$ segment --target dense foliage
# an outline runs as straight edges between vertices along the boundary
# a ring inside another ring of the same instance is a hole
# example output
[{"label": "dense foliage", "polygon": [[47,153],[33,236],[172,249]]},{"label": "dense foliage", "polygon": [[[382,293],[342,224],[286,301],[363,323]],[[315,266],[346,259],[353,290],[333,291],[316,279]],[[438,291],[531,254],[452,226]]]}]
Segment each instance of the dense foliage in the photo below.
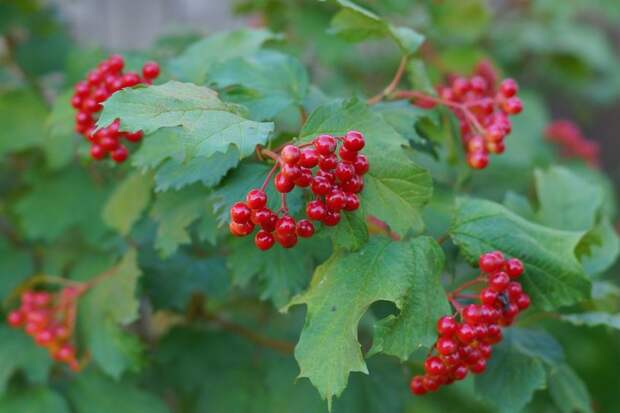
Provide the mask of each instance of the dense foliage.
[{"label": "dense foliage", "polygon": [[615,412],[619,409],[620,307],[616,192],[600,168],[599,149],[572,121],[551,118],[546,97],[561,97],[587,117],[620,96],[619,58],[607,30],[620,22],[616,0],[464,1],[309,1],[273,0],[237,2],[236,12],[252,15],[253,27],[204,35],[185,33],[163,37],[149,50],[112,55],[107,51],[76,46],[56,14],[35,0],[0,2],[0,294],[5,324],[0,325],[0,413],[221,412],[430,412],[458,411]]}]

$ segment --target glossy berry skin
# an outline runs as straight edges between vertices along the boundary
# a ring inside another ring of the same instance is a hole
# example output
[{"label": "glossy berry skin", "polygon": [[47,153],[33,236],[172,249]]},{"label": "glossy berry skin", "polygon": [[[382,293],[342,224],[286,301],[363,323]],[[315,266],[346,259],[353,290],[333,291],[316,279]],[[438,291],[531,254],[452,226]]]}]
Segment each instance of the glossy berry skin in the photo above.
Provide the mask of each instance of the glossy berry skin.
[{"label": "glossy berry skin", "polygon": [[142,68],[142,73],[145,79],[152,80],[158,77],[160,73],[160,68],[159,66],[156,62],[150,61],[144,64]]},{"label": "glossy berry skin", "polygon": [[254,224],[252,222],[238,223],[233,221],[229,223],[229,227],[231,234],[241,237],[246,236],[253,232],[254,228]]},{"label": "glossy berry skin", "polygon": [[343,209],[346,205],[347,200],[346,195],[343,191],[339,190],[332,190],[325,198],[327,208],[334,211],[339,211]]},{"label": "glossy berry skin", "polygon": [[252,212],[248,206],[245,203],[239,202],[234,204],[230,211],[231,221],[238,223],[244,223],[249,221],[251,216]]},{"label": "glossy berry skin", "polygon": [[295,165],[299,162],[301,154],[300,150],[297,146],[288,144],[290,145],[285,145],[280,154],[280,157],[283,162],[290,165]]},{"label": "glossy berry skin", "polygon": [[278,243],[284,248],[286,249],[294,247],[297,244],[298,240],[297,236],[294,232],[292,235],[286,235],[284,236],[280,235],[276,232],[275,234],[275,238]]},{"label": "glossy berry skin", "polygon": [[356,152],[348,150],[345,146],[341,146],[338,152],[339,155],[342,160],[349,162],[354,162],[356,159],[358,154]]},{"label": "glossy berry skin", "polygon": [[454,353],[458,348],[458,346],[456,342],[450,338],[442,337],[437,340],[436,345],[437,350],[440,354],[444,355],[448,355]]},{"label": "glossy berry skin", "polygon": [[122,145],[119,145],[118,147],[111,152],[111,158],[117,163],[121,163],[125,161],[128,156],[128,151],[126,147]]},{"label": "glossy berry skin", "polygon": [[266,193],[262,190],[258,189],[254,189],[249,191],[246,197],[246,202],[248,206],[252,209],[260,209],[265,207],[267,202],[267,198]]},{"label": "glossy berry skin", "polygon": [[338,159],[336,155],[332,153],[329,153],[331,154],[321,156],[319,159],[319,168],[324,171],[330,171],[334,169],[335,169],[338,164]]},{"label": "glossy berry skin", "polygon": [[450,316],[444,316],[439,319],[437,323],[437,332],[441,335],[450,335],[456,332],[458,325],[454,317]]},{"label": "glossy berry skin", "polygon": [[337,225],[340,221],[341,217],[340,213],[335,211],[329,210],[327,210],[322,220],[323,224],[327,226],[333,226]]},{"label": "glossy berry skin", "polygon": [[321,135],[314,139],[313,143],[315,148],[320,155],[326,156],[332,153],[336,150],[337,143],[335,138],[330,135]]},{"label": "glossy berry skin", "polygon": [[490,252],[492,253],[487,253],[482,255],[479,259],[479,266],[482,271],[488,273],[492,273],[502,268],[503,261],[503,257],[495,252]]},{"label": "glossy berry skin", "polygon": [[315,176],[311,184],[311,188],[313,193],[317,195],[326,195],[330,192],[332,188],[330,182],[326,178],[319,176]]},{"label": "glossy berry skin", "polygon": [[300,170],[299,176],[294,180],[295,185],[301,187],[301,188],[305,188],[311,185],[313,178],[312,172],[310,169],[301,167]]},{"label": "glossy berry skin", "polygon": [[361,154],[357,154],[357,155],[353,164],[356,174],[361,175],[362,175],[366,174],[369,170],[369,163],[368,159],[365,155]]},{"label": "glossy berry skin", "polygon": [[352,164],[340,162],[336,167],[335,174],[337,178],[340,182],[345,182],[353,178],[356,174],[356,168]]},{"label": "glossy berry skin", "polygon": [[506,271],[508,275],[512,278],[516,278],[520,277],[524,270],[523,264],[522,264],[520,260],[516,259],[508,259],[506,262]]},{"label": "glossy berry skin", "polygon": [[286,193],[291,192],[294,188],[294,182],[286,177],[282,173],[278,173],[275,177],[274,180],[274,184],[277,191],[281,193]]},{"label": "glossy berry skin", "polygon": [[306,214],[309,219],[318,221],[322,220],[326,213],[326,208],[324,204],[319,200],[315,200],[308,203],[306,207]]},{"label": "glossy berry skin", "polygon": [[410,391],[415,395],[423,395],[427,393],[427,391],[425,387],[424,386],[423,380],[421,376],[417,376],[412,379],[412,380],[410,384]]},{"label": "glossy berry skin", "polygon": [[357,152],[363,149],[365,145],[365,141],[364,137],[362,133],[357,131],[350,131],[345,134],[343,140],[343,144],[346,149],[353,152]]},{"label": "glossy berry skin", "polygon": [[301,173],[301,169],[296,165],[284,164],[281,169],[281,173],[284,177],[290,181],[292,181],[294,186],[295,181],[300,177]]},{"label": "glossy berry skin", "polygon": [[508,98],[512,97],[516,95],[518,91],[518,86],[517,82],[512,79],[506,79],[500,84],[499,91],[499,92],[503,97]]},{"label": "glossy berry skin", "polygon": [[296,222],[292,217],[288,216],[284,216],[280,218],[276,224],[276,234],[282,237],[286,237],[294,235],[296,232]]},{"label": "glossy berry skin", "polygon": [[443,363],[439,357],[430,357],[425,361],[424,368],[427,373],[432,376],[437,376],[445,373],[446,367]]},{"label": "glossy berry skin", "polygon": [[98,160],[102,159],[106,156],[107,152],[102,146],[98,145],[93,145],[90,150],[90,154],[93,159]]},{"label": "glossy berry skin", "polygon": [[344,208],[345,211],[353,211],[357,210],[360,206],[360,202],[359,197],[355,194],[354,194],[348,193],[350,194],[346,194],[346,202]]},{"label": "glossy berry skin", "polygon": [[318,151],[314,148],[309,147],[301,150],[300,155],[298,162],[299,165],[308,168],[313,168],[317,166],[319,161],[319,155]]},{"label": "glossy berry skin", "polygon": [[315,231],[315,230],[314,226],[311,221],[305,219],[301,219],[303,220],[298,221],[297,225],[296,230],[297,235],[303,238],[308,238],[313,236]]},{"label": "glossy berry skin", "polygon": [[510,282],[510,277],[504,272],[498,272],[490,277],[489,282],[489,288],[497,292],[501,292],[505,290]]},{"label": "glossy berry skin", "polygon": [[255,238],[255,244],[260,250],[265,251],[271,248],[275,243],[275,238],[271,233],[264,230],[261,230],[256,233]]}]

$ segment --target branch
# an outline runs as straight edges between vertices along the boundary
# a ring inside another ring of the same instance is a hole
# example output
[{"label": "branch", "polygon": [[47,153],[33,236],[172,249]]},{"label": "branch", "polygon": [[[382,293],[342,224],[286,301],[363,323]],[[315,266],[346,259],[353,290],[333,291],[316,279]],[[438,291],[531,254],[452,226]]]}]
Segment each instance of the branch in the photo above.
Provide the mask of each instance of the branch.
[{"label": "branch", "polygon": [[401,60],[398,68],[392,80],[388,86],[384,90],[378,94],[368,99],[367,103],[370,105],[376,104],[382,101],[384,97],[390,95],[397,87],[400,82],[403,75],[405,71],[408,60],[408,56],[403,56]]}]

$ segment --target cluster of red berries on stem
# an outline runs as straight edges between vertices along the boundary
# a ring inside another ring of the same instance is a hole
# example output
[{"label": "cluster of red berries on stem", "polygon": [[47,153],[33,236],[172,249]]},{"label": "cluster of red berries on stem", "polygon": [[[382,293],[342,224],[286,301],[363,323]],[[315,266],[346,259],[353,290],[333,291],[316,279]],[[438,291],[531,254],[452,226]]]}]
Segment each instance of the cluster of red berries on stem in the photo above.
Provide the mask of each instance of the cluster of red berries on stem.
[{"label": "cluster of red berries on stem", "polygon": [[154,62],[148,62],[143,65],[142,76],[134,72],[123,72],[124,60],[120,55],[113,55],[100,63],[97,68],[89,72],[86,79],[79,82],[75,85],[75,91],[71,100],[71,105],[76,109],[75,130],[86,138],[92,144],[90,152],[92,158],[96,160],[104,159],[108,154],[116,163],[122,163],[128,156],[128,148],[119,141],[123,138],[130,142],[139,142],[143,136],[142,131],[130,132],[123,132],[119,130],[120,122],[116,120],[106,127],[95,130],[97,115],[103,108],[102,103],[106,101],[112,94],[121,89],[141,84],[151,84],[153,80],[159,76],[160,70],[159,65]]},{"label": "cluster of red berries on stem", "polygon": [[550,141],[560,146],[561,155],[568,158],[578,158],[582,159],[592,166],[598,166],[600,162],[599,156],[600,154],[600,149],[597,143],[587,138],[576,124],[569,120],[558,120],[550,123],[545,130],[545,137]]},{"label": "cluster of red berries on stem", "polygon": [[518,84],[512,79],[506,79],[497,85],[497,75],[491,65],[487,62],[481,62],[476,68],[474,75],[468,78],[461,76],[449,76],[447,85],[440,85],[437,89],[438,97],[431,96],[415,91],[407,91],[397,92],[395,96],[401,98],[410,98],[416,105],[426,108],[431,108],[438,104],[443,105],[451,109],[460,121],[460,127],[462,143],[467,154],[467,161],[470,167],[476,169],[483,169],[489,164],[489,154],[502,154],[505,150],[504,140],[512,130],[512,126],[509,116],[520,114],[523,108],[522,102],[518,96]]},{"label": "cluster of red berries on stem", "polygon": [[[530,299],[517,280],[523,273],[524,267],[520,260],[512,258],[506,260],[500,251],[482,254],[479,260],[481,275],[457,288],[449,294],[449,300],[456,310],[460,321],[454,316],[444,316],[437,321],[437,331],[439,336],[424,363],[425,374],[413,377],[409,387],[414,395],[421,395],[438,390],[442,386],[464,379],[469,373],[478,374],[485,372],[488,359],[492,356],[492,346],[502,340],[502,328],[511,325],[519,313],[529,307]],[[476,294],[465,294],[461,292],[477,284],[487,284]],[[465,305],[459,303],[458,298],[472,299],[479,302]]]},{"label": "cluster of red berries on stem", "polygon": [[[238,236],[246,236],[252,234],[256,226],[261,227],[255,236],[255,245],[262,250],[269,250],[276,242],[286,249],[297,245],[298,237],[307,238],[314,236],[315,227],[312,221],[319,222],[326,226],[336,226],[340,221],[342,211],[356,211],[361,204],[358,195],[364,188],[364,175],[369,171],[369,163],[367,157],[359,152],[365,147],[365,138],[361,132],[349,131],[342,138],[329,135],[320,135],[307,144],[297,145],[289,144],[283,147],[279,154],[264,149],[260,152],[276,161],[260,189],[253,189],[247,194],[245,202],[237,202],[230,209],[231,221],[229,227],[232,234]],[[306,205],[305,212],[308,219],[295,220],[289,213],[285,198],[295,187],[309,188],[314,197]],[[276,213],[267,207],[267,197],[265,190],[272,177],[276,189],[281,195],[281,209]]]},{"label": "cluster of red berries on stem", "polygon": [[25,332],[33,338],[37,345],[46,348],[53,359],[66,364],[74,371],[80,371],[80,364],[77,359],[75,347],[71,344],[77,308],[77,299],[85,290],[80,287],[67,287],[56,293],[28,290],[21,295],[21,304],[19,308],[9,313],[7,320],[10,326],[17,328],[23,328]]}]

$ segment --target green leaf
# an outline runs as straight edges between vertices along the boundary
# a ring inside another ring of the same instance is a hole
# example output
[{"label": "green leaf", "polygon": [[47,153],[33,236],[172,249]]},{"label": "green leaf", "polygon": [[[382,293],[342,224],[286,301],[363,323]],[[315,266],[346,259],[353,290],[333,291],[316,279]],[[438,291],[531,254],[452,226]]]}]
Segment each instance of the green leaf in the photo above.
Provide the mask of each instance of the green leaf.
[{"label": "green leaf", "polygon": [[0,121],[3,131],[0,135],[0,158],[4,155],[13,152],[21,151],[35,146],[40,143],[45,135],[45,130],[44,126],[47,113],[46,108],[40,98],[28,89],[24,88],[17,90],[8,92],[0,93]]},{"label": "green leaf", "polygon": [[[502,412],[519,412],[532,398],[535,391],[545,387],[546,381],[545,362],[560,360],[563,356],[556,351],[561,351],[556,342],[548,335],[515,328],[506,329],[504,338],[501,343],[494,347],[493,354],[487,365],[486,373],[476,376],[475,383],[476,392],[485,399],[492,403]],[[559,349],[550,353],[546,351],[551,348]],[[539,345],[543,345],[543,349],[539,351]]]},{"label": "green leaf", "polygon": [[408,55],[413,53],[420,47],[424,40],[424,36],[409,28],[396,26],[391,25],[372,12],[348,0],[337,0],[337,3],[341,6],[342,10],[335,15],[331,22],[331,32],[340,36],[349,41],[356,42],[372,39],[391,38],[398,46],[401,50],[403,54]]},{"label": "green leaf", "polygon": [[9,394],[4,397],[0,398],[0,413],[17,413],[21,412],[28,413],[70,413],[69,407],[66,402],[59,394],[52,390],[42,387],[36,387]]},{"label": "green leaf", "polygon": [[14,248],[4,238],[0,238],[0,273],[5,276],[0,277],[0,298],[7,297],[18,285],[32,274],[34,270],[33,259],[26,251],[22,251]]},{"label": "green leaf", "polygon": [[222,62],[232,58],[246,56],[260,49],[266,41],[277,38],[274,34],[264,29],[242,29],[214,34],[198,41],[190,46],[181,54],[169,62],[169,69],[178,79],[204,85],[214,64]]},{"label": "green leaf", "polygon": [[403,308],[413,281],[414,265],[411,244],[404,242],[395,242],[382,238],[373,238],[357,252],[336,251],[329,260],[317,267],[308,290],[291,301],[290,305],[307,304],[306,322],[295,350],[295,356],[301,369],[300,376],[309,378],[321,395],[331,405],[332,398],[341,394],[347,385],[349,374],[356,371],[368,373],[357,337],[357,329],[360,319],[372,303],[381,300],[393,301],[399,309]]},{"label": "green leaf", "polygon": [[226,153],[231,145],[237,146],[240,157],[245,157],[253,153],[256,145],[265,144],[274,127],[273,123],[263,123],[247,120],[241,115],[239,107],[222,102],[213,90],[188,83],[171,81],[161,85],[124,89],[116,93],[105,102],[104,109],[98,122],[98,126],[106,126],[119,117],[123,130],[143,130],[146,135],[163,128],[176,128],[183,135],[176,139],[182,139],[186,162],[197,156],[210,156],[218,152]]},{"label": "green leaf", "polygon": [[159,225],[156,236],[155,243],[155,247],[159,250],[163,257],[171,256],[180,245],[189,243],[191,240],[187,230],[189,226],[208,210],[209,206],[207,199],[208,194],[204,190],[198,186],[191,186],[175,192],[167,192],[158,194],[149,214]]},{"label": "green leaf", "polygon": [[593,411],[592,406],[592,402],[586,386],[572,368],[566,364],[562,364],[549,369],[548,380],[549,392],[554,402],[562,413],[589,413]]},{"label": "green leaf", "polygon": [[361,213],[359,212],[345,212],[341,214],[341,220],[337,226],[330,227],[324,226],[319,233],[320,236],[330,237],[335,248],[342,248],[348,250],[354,250],[358,249],[368,241],[368,228]]},{"label": "green leaf", "polygon": [[127,382],[114,382],[92,368],[78,375],[68,386],[67,394],[76,413],[109,413],[118,410],[121,402],[123,413],[169,413],[170,411],[161,400]]},{"label": "green leaf", "polygon": [[260,51],[253,55],[236,58],[214,66],[208,79],[220,89],[225,89],[221,92],[225,100],[241,104],[248,108],[253,119],[260,120],[272,119],[278,114],[290,106],[301,106],[308,92],[309,83],[308,76],[304,67],[297,58],[274,51]]},{"label": "green leaf", "polygon": [[46,156],[48,164],[52,169],[59,169],[69,164],[75,155],[78,139],[74,130],[75,116],[75,110],[70,104],[70,100],[74,90],[68,90],[58,96],[54,102],[46,123],[47,131],[46,137],[41,144]]},{"label": "green leaf", "polygon": [[148,205],[151,197],[151,190],[153,182],[151,174],[134,173],[126,178],[122,183],[118,185],[107,201],[103,210],[103,218],[105,223],[123,235],[127,235],[133,226],[140,218],[145,209]]},{"label": "green leaf", "polygon": [[315,266],[325,255],[325,242],[318,240],[301,240],[298,246],[289,250],[276,246],[267,251],[262,251],[256,248],[252,239],[244,238],[233,240],[230,254],[227,259],[227,264],[230,269],[233,282],[240,286],[246,286],[254,277],[258,277],[262,299],[272,300],[275,306],[279,308],[285,305],[293,295],[298,293],[306,286]]},{"label": "green leaf", "polygon": [[541,170],[535,170],[535,180],[538,200],[540,205],[538,216],[541,223],[550,227],[565,230],[578,231],[589,230],[594,226],[597,214],[603,203],[603,191],[598,187],[581,178],[567,169],[556,166],[545,171]]},{"label": "green leaf", "polygon": [[436,321],[442,316],[450,313],[450,308],[440,278],[444,265],[444,255],[442,250],[435,240],[429,237],[418,237],[411,242],[411,248],[413,256],[413,266],[409,285],[405,295],[405,299],[397,316],[391,315],[376,323],[373,344],[370,355],[380,352],[396,356],[405,361],[420,346],[431,347],[436,339]]},{"label": "green leaf", "polygon": [[370,169],[365,178],[365,188],[361,195],[364,213],[375,216],[388,224],[398,233],[402,235],[412,228],[419,233],[423,228],[421,209],[432,197],[432,180],[428,171],[416,164],[404,155],[401,147],[408,144],[407,140],[399,134],[376,113],[371,112],[366,104],[354,99],[344,101],[336,101],[320,106],[310,115],[299,136],[301,142],[308,142],[320,134],[343,135],[350,130],[358,130],[365,134],[367,144],[363,151],[369,157]]},{"label": "green leaf", "polygon": [[0,368],[0,395],[6,391],[8,381],[15,372],[19,371],[23,371],[30,382],[37,383],[44,383],[47,379],[52,362],[46,350],[35,345],[34,341],[22,331],[15,330],[11,329],[5,325],[0,325]]},{"label": "green leaf", "polygon": [[72,168],[61,173],[48,176],[41,180],[15,204],[15,210],[20,219],[23,230],[28,238],[49,241],[55,240],[68,230],[78,228],[84,233],[90,234],[95,238],[104,232],[105,228],[101,219],[101,208],[105,201],[106,191],[90,180],[88,176],[83,169]]},{"label": "green leaf", "polygon": [[620,314],[612,314],[604,312],[587,312],[585,313],[561,315],[561,319],[578,326],[586,326],[590,327],[603,326],[609,327],[620,331]]},{"label": "green leaf", "polygon": [[451,236],[469,262],[476,265],[481,254],[494,250],[500,250],[509,256],[519,258],[525,264],[525,273],[521,278],[525,288],[531,296],[535,304],[546,310],[578,302],[589,297],[591,286],[575,256],[575,248],[584,233],[555,230],[529,222],[498,204],[486,200],[459,198],[456,204],[456,213],[450,231]]},{"label": "green leaf", "polygon": [[138,339],[124,331],[122,326],[137,320],[139,303],[136,297],[136,288],[141,272],[137,265],[136,251],[131,249],[125,255],[119,264],[108,271],[103,279],[98,283],[81,299],[78,313],[80,330],[83,334],[86,345],[95,360],[104,372],[117,379],[128,369],[135,369],[139,359],[141,349]]},{"label": "green leaf", "polygon": [[589,231],[583,237],[577,247],[576,253],[583,266],[585,271],[590,275],[597,275],[603,273],[615,263],[620,253],[620,239],[614,227],[608,218],[600,218],[600,221]]}]

